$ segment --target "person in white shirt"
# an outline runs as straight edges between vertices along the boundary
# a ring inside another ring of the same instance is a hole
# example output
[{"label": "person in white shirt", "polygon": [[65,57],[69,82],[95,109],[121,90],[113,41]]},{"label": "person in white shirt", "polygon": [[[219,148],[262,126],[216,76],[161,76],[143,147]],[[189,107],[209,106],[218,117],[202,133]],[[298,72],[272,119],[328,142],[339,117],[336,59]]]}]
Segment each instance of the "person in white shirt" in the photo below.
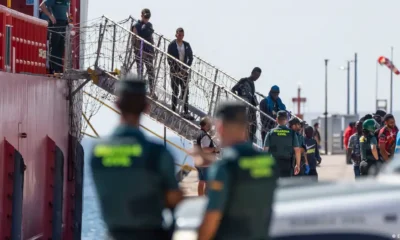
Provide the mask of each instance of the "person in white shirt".
[{"label": "person in white shirt", "polygon": [[219,147],[216,146],[212,138],[209,133],[212,127],[212,122],[210,118],[205,117],[200,120],[200,130],[194,143],[194,150],[192,153],[199,176],[198,195],[200,196],[205,194],[207,177],[207,170],[210,165],[216,160],[217,155],[220,151]]},{"label": "person in white shirt", "polygon": [[184,103],[184,110],[183,117],[189,120],[194,120],[194,118],[190,115],[188,110],[189,90],[188,86],[189,74],[190,69],[186,66],[191,66],[193,61],[193,53],[191,47],[189,43],[183,40],[184,36],[184,32],[183,28],[178,28],[176,31],[176,39],[171,42],[168,47],[168,54],[174,57],[168,57],[168,61],[170,68],[171,87],[173,92],[172,97],[172,110],[176,111],[177,102],[178,96]]}]

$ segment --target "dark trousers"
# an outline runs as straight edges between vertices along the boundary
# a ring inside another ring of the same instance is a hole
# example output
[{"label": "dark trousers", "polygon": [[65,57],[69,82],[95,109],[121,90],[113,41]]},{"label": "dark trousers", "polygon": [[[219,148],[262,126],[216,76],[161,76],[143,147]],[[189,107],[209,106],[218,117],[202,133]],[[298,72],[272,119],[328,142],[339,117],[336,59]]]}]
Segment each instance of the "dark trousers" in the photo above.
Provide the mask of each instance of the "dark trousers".
[{"label": "dark trousers", "polygon": [[249,127],[249,140],[252,142],[256,142],[256,138],[257,124],[257,119],[256,110],[251,108],[248,109]]},{"label": "dark trousers", "polygon": [[318,181],[318,174],[316,169],[310,169],[308,176],[309,176],[310,180],[314,181]]},{"label": "dark trousers", "polygon": [[360,166],[360,175],[363,176],[374,175],[374,171],[378,169],[376,169],[377,165],[377,161],[373,160],[370,160],[366,161],[361,161]]},{"label": "dark trousers", "polygon": [[147,229],[119,229],[121,230],[116,230],[110,231],[110,233],[109,234],[112,240],[170,240],[172,237],[172,233],[162,229],[151,229],[153,230]]},{"label": "dark trousers", "polygon": [[154,66],[154,55],[153,51],[146,51],[144,50],[140,51],[140,49],[136,49],[135,52],[135,58],[137,66],[137,72],[138,76],[144,76],[144,67],[145,65],[148,76],[149,86],[149,90],[151,94],[154,93],[155,87],[154,81],[155,77]]},{"label": "dark trousers", "polygon": [[291,177],[293,176],[292,172],[293,174],[293,169],[289,169],[285,168],[287,169],[280,169],[279,172],[279,177]]},{"label": "dark trousers", "polygon": [[[176,111],[177,102],[178,96],[184,103],[184,113],[188,113],[188,105],[189,95],[188,80],[189,74],[186,72],[180,72],[176,73],[171,71],[170,76],[171,80],[172,96],[172,111]],[[184,101],[183,100],[185,93],[186,95]]]},{"label": "dark trousers", "polygon": [[356,178],[360,177],[361,173],[360,175],[360,166],[353,166],[354,170],[355,178]]},{"label": "dark trousers", "polygon": [[67,21],[57,20],[56,24],[49,23],[48,32],[49,39],[50,43],[49,50],[50,54],[49,59],[50,72],[53,73],[62,73],[63,71],[63,58],[65,47],[65,37],[66,27],[68,23]]},{"label": "dark trousers", "polygon": [[292,177],[293,175],[292,159],[290,158],[275,157],[276,160],[278,164],[279,168],[279,177]]}]

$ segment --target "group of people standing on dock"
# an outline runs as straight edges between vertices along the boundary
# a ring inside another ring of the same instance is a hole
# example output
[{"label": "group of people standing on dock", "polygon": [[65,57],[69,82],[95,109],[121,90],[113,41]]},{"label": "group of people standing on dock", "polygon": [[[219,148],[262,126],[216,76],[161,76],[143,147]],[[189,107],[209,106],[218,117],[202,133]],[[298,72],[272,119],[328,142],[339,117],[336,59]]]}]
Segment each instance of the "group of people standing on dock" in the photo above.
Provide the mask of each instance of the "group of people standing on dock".
[{"label": "group of people standing on dock", "polygon": [[[391,114],[386,114],[386,112],[382,110],[377,110],[375,114],[367,114],[354,123],[350,123],[344,137],[344,141],[347,147],[347,151],[346,151],[348,159],[351,159],[353,164],[355,177],[374,175],[378,170],[382,164],[386,163],[392,159],[394,155],[397,141],[397,137],[399,129],[397,128],[394,116]],[[353,130],[355,132],[349,137]]]}]

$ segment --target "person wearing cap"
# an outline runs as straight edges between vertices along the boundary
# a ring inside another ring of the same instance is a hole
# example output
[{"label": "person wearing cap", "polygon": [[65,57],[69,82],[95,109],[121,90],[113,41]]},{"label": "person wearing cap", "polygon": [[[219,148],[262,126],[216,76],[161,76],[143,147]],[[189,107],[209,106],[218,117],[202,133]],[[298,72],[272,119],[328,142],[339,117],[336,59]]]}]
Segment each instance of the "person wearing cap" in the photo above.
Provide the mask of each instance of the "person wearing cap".
[{"label": "person wearing cap", "polygon": [[245,78],[240,79],[233,87],[231,91],[236,94],[254,107],[248,107],[249,129],[248,134],[249,132],[249,138],[252,142],[256,141],[255,136],[256,138],[257,125],[256,106],[258,106],[258,101],[255,94],[255,86],[254,82],[258,80],[260,76],[262,71],[259,67],[255,67],[252,71],[250,76]]},{"label": "person wearing cap", "polygon": [[[146,8],[141,11],[141,20],[138,20],[136,24],[132,26],[131,31],[141,38],[132,37],[132,39],[134,48],[135,58],[137,66],[137,75],[143,77],[144,75],[144,71],[143,66],[145,66],[147,71],[149,86],[150,97],[157,99],[155,92],[155,85],[154,56],[154,42],[153,35],[154,31],[152,23],[149,21],[151,17],[151,13],[149,9]],[[142,41],[143,38],[147,43]]]},{"label": "person wearing cap", "polygon": [[277,184],[277,167],[274,158],[270,154],[256,150],[247,137],[248,119],[246,115],[247,108],[243,103],[227,102],[218,107],[216,114],[216,129],[220,137],[221,144],[224,149],[224,154],[221,160],[214,163],[209,169],[208,194],[209,198],[204,217],[201,225],[199,229],[198,240],[205,240],[218,239],[222,240],[241,239],[268,239],[268,231],[271,217],[274,192]]},{"label": "person wearing cap", "polygon": [[[306,154],[307,149],[305,145],[304,138],[302,131],[303,128],[305,123],[304,121],[299,121],[301,120],[296,117],[292,117],[289,121],[289,128],[293,130],[294,131],[299,143],[300,149],[301,158],[300,169],[300,173],[296,176],[301,176],[308,175],[308,174],[310,170],[307,157],[307,152]],[[295,157],[294,154],[293,157]]]},{"label": "person wearing cap", "polygon": [[147,109],[148,105],[146,98],[146,83],[136,77],[118,81],[116,94],[117,98],[116,104],[121,112],[121,122],[109,137],[101,140],[95,144],[91,152],[90,165],[92,170],[94,183],[101,209],[102,215],[110,236],[114,239],[170,239],[171,235],[170,231],[162,227],[163,220],[162,212],[165,207],[173,210],[183,197],[175,177],[175,160],[164,146],[148,140],[139,128],[141,114]]},{"label": "person wearing cap", "polygon": [[382,110],[378,110],[373,114],[372,115],[373,119],[381,126],[383,126],[384,125],[383,120],[384,116],[386,115],[386,111]]},{"label": "person wearing cap", "polygon": [[376,167],[379,157],[377,149],[377,145],[378,145],[376,137],[374,136],[374,132],[377,128],[377,124],[373,118],[364,121],[362,125],[363,131],[363,135],[360,139],[360,152],[361,156],[360,171],[361,176],[366,176],[371,174],[370,169],[372,167]]},{"label": "person wearing cap", "polygon": [[286,106],[285,105],[279,97],[280,91],[279,87],[277,85],[273,85],[275,86],[272,86],[269,93],[267,97],[260,101],[260,110],[268,116],[261,114],[262,131],[261,131],[263,142],[265,139],[266,134],[269,130],[275,127],[275,121],[273,121],[277,116],[277,112],[281,111],[281,110],[285,111],[286,110]]},{"label": "person wearing cap", "polygon": [[193,116],[190,116],[188,108],[189,92],[189,70],[190,70],[187,66],[191,67],[193,60],[193,52],[191,47],[189,43],[183,40],[184,36],[184,29],[179,27],[176,31],[176,39],[172,41],[168,46],[168,54],[173,57],[168,57],[168,63],[170,67],[170,73],[172,93],[172,110],[176,112],[177,101],[178,97],[182,100],[184,104],[183,108],[184,112],[183,117],[189,120],[194,120]]},{"label": "person wearing cap", "polygon": [[[279,170],[279,177],[292,177],[294,173],[294,175],[298,175],[300,171],[301,153],[299,142],[297,137],[296,132],[286,126],[288,117],[286,111],[279,111],[277,114],[277,120],[278,126],[270,130],[267,134],[265,138],[264,146],[264,150],[272,154],[272,155],[276,160],[278,164]],[[295,153],[295,164],[292,163],[293,155]],[[294,172],[293,169],[293,165],[294,165]]]},{"label": "person wearing cap", "polygon": [[382,125],[383,125],[380,129],[378,134],[379,146],[379,152],[381,157],[384,162],[388,161],[393,155],[395,150],[396,140],[397,135],[399,130],[396,126],[395,117],[391,114],[386,114],[383,119]]},{"label": "person wearing cap", "polygon": [[40,5],[40,9],[42,12],[42,18],[49,21],[48,29],[49,29],[48,37],[49,41],[49,69],[51,74],[56,73],[63,73],[63,60],[65,45],[65,35],[67,24],[68,26],[69,14],[70,0],[44,0]]}]

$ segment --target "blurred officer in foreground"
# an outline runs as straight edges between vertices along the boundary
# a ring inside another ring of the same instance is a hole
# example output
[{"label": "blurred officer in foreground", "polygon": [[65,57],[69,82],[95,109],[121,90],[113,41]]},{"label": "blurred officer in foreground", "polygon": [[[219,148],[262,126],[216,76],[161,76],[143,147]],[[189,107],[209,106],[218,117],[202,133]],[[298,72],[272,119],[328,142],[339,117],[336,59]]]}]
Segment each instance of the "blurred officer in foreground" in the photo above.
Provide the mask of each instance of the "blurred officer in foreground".
[{"label": "blurred officer in foreground", "polygon": [[279,126],[269,131],[265,139],[264,150],[272,154],[276,160],[279,167],[279,177],[289,177],[293,176],[293,166],[292,157],[295,153],[295,164],[294,175],[299,174],[300,170],[301,151],[298,139],[295,132],[286,126],[287,122],[287,113],[284,111],[278,111],[276,120]]},{"label": "blurred officer in foreground", "polygon": [[170,239],[170,232],[162,228],[163,219],[162,212],[164,208],[173,209],[182,199],[182,195],[175,178],[175,168],[173,156],[161,145],[148,141],[139,127],[141,113],[147,108],[145,82],[135,78],[118,81],[117,96],[117,105],[121,112],[121,122],[109,138],[101,140],[94,147],[91,160],[91,165],[95,185],[98,195],[103,217],[111,237],[116,240],[125,239],[133,240],[138,239]]},{"label": "blurred officer in foreground", "polygon": [[219,135],[224,152],[222,159],[216,162],[210,167],[209,172],[208,192],[209,200],[204,218],[199,230],[199,240],[224,239],[231,240],[264,239],[268,239],[268,231],[271,215],[273,198],[277,177],[276,172],[277,168],[273,157],[269,154],[255,150],[251,141],[248,141],[248,120],[246,112],[246,106],[238,103],[227,103],[219,107],[216,114],[216,129]]},{"label": "blurred officer in foreground", "polygon": [[376,166],[379,159],[377,148],[377,140],[375,136],[374,137],[374,133],[377,127],[377,122],[373,119],[369,119],[364,121],[362,126],[363,128],[363,135],[360,139],[361,160],[362,160],[360,164],[360,170],[361,176],[366,176],[370,174],[370,168],[374,166],[375,167]]}]

